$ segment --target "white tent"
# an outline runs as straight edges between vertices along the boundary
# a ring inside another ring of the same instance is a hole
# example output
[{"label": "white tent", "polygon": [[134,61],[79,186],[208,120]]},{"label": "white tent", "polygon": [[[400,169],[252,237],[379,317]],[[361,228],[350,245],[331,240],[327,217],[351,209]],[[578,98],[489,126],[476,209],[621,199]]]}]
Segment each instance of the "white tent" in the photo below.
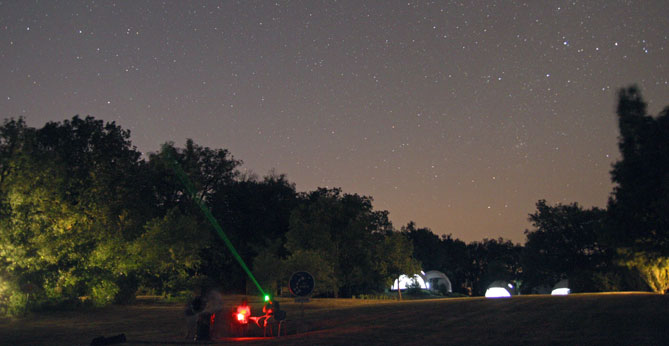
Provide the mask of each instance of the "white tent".
[{"label": "white tent", "polygon": [[515,288],[512,284],[502,280],[498,280],[493,282],[486,291],[485,296],[488,298],[496,298],[511,297],[512,293],[515,292]]},{"label": "white tent", "polygon": [[434,291],[439,290],[439,286],[444,286],[448,292],[452,292],[452,286],[450,281],[448,277],[442,272],[436,270],[432,270],[425,273],[423,277],[426,283],[427,289]]},{"label": "white tent", "polygon": [[391,290],[398,290],[398,288],[404,290],[413,285],[418,284],[421,289],[427,289],[427,286],[422,276],[415,273],[411,278],[403,274],[397,279],[396,279],[391,287]]},{"label": "white tent", "polygon": [[560,281],[553,287],[551,294],[552,295],[569,295],[571,292],[569,287],[569,283],[568,279],[564,279]]}]

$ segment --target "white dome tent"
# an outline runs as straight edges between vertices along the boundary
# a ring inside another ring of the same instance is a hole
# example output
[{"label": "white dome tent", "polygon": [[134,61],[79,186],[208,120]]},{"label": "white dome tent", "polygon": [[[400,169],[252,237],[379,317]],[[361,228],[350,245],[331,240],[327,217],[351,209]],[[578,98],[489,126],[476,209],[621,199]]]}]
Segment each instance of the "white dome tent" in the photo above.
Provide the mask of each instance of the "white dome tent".
[{"label": "white dome tent", "polygon": [[498,280],[493,282],[486,291],[485,296],[487,298],[506,298],[511,297],[512,293],[515,292],[515,288],[512,284],[502,280]]},{"label": "white dome tent", "polygon": [[452,285],[449,279],[443,272],[435,270],[427,271],[423,276],[426,283],[427,289],[432,291],[438,291],[440,286],[445,287],[446,291],[450,293],[452,292]]},{"label": "white dome tent", "polygon": [[571,292],[569,287],[569,283],[568,279],[564,279],[560,281],[553,287],[551,294],[552,295],[569,295]]},{"label": "white dome tent", "polygon": [[399,289],[404,290],[412,286],[413,285],[418,284],[421,289],[427,289],[427,286],[422,276],[415,273],[412,277],[402,274],[397,280],[396,278],[391,288],[391,290],[395,291]]}]

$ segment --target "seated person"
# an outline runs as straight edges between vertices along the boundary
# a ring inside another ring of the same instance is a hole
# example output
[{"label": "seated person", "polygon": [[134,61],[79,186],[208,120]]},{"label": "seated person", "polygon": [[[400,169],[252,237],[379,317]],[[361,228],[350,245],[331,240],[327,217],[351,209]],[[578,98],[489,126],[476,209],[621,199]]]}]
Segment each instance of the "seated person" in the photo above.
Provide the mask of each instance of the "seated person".
[{"label": "seated person", "polygon": [[275,309],[274,302],[273,302],[270,300],[266,302],[263,307],[263,312],[268,318],[272,316],[273,316]]}]

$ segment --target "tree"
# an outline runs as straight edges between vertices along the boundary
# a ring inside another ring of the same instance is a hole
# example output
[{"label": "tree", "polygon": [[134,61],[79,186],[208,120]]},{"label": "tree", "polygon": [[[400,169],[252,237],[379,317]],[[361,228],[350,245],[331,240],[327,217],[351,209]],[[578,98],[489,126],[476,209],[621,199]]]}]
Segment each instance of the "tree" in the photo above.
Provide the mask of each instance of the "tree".
[{"label": "tree", "polygon": [[458,239],[453,239],[451,234],[441,236],[440,252],[443,254],[443,262],[441,270],[443,272],[448,276],[452,284],[452,289],[456,292],[463,294],[468,293],[466,286],[467,278],[466,270],[468,265],[467,245],[462,241]]},{"label": "tree", "polygon": [[[200,225],[199,230],[193,234],[193,240],[197,246],[190,249],[197,258],[197,266],[189,269],[191,273],[197,273],[199,284],[212,281],[223,284],[225,289],[232,289],[239,291],[243,285],[241,276],[245,274],[241,271],[220,237],[212,235],[214,231],[197,205],[202,202],[211,209],[217,193],[233,183],[239,174],[237,167],[242,163],[232,157],[228,151],[223,149],[213,149],[195,144],[192,140],[188,139],[184,148],[177,148],[171,143],[164,144],[159,152],[150,154],[147,166],[147,174],[150,178],[149,182],[151,201],[155,206],[155,215],[148,225],[154,227],[158,227],[166,222],[166,217],[172,213],[190,220],[191,225]],[[195,194],[191,195],[188,189],[175,172],[175,165],[185,173],[188,184]],[[163,270],[159,277],[173,277],[180,274],[172,272],[169,266],[157,266]],[[159,284],[150,275],[143,278],[151,288],[158,288]],[[164,293],[173,293],[177,286],[163,286]],[[172,230],[178,233],[189,228]],[[153,246],[149,243],[143,242],[142,246]],[[170,244],[160,243],[164,247]]]},{"label": "tree", "polygon": [[137,261],[135,265],[144,279],[144,286],[162,292],[176,292],[190,289],[194,285],[201,283],[203,275],[201,271],[204,250],[211,246],[213,235],[210,225],[203,223],[203,219],[182,213],[178,208],[174,208],[162,218],[156,218],[148,222],[145,227],[145,232],[132,245],[132,252]]},{"label": "tree", "polygon": [[669,257],[649,254],[645,252],[637,251],[626,253],[627,249],[622,249],[619,253],[622,259],[618,262],[624,267],[636,273],[639,277],[653,292],[662,293],[669,291]]},{"label": "tree", "polygon": [[428,228],[417,228],[415,222],[411,221],[400,230],[413,244],[413,257],[420,261],[424,270],[442,270],[445,263],[445,253],[441,247],[441,239]]},{"label": "tree", "polygon": [[[231,184],[220,186],[210,200],[211,209],[213,214],[223,226],[230,239],[235,246],[246,263],[253,263],[258,256],[265,258],[284,259],[288,254],[284,247],[286,233],[288,232],[291,212],[297,202],[294,184],[290,183],[285,176],[271,173],[261,180],[252,176],[242,176]],[[244,287],[245,275],[241,270],[228,268],[226,275],[230,276],[232,271],[239,279],[240,287]],[[267,284],[274,284],[275,281],[273,277]],[[258,277],[259,282],[264,285],[265,281]],[[254,273],[258,270],[254,264]]]},{"label": "tree", "polygon": [[4,138],[0,141],[2,181],[1,204],[3,217],[0,223],[0,261],[3,265],[3,276],[23,287],[31,287],[32,296],[26,304],[37,304],[41,301],[76,300],[79,296],[88,295],[99,305],[128,295],[126,291],[134,289],[128,267],[126,240],[133,239],[138,235],[142,225],[141,190],[136,187],[133,178],[141,165],[140,155],[130,144],[129,133],[112,123],[104,123],[91,117],[81,118],[76,116],[61,123],[48,123],[39,130],[27,128],[22,121],[6,121],[0,132]]},{"label": "tree", "polygon": [[573,289],[577,291],[588,291],[597,290],[592,280],[596,271],[602,270],[610,260],[606,248],[602,247],[601,237],[603,226],[605,222],[606,211],[596,208],[584,210],[577,202],[568,205],[558,204],[554,206],[547,205],[545,200],[541,200],[536,203],[537,211],[528,217],[535,229],[531,231],[525,230],[527,240],[524,247],[522,260],[523,268],[523,277],[527,288],[553,285],[562,279],[568,278]]},{"label": "tree", "polygon": [[521,273],[520,256],[522,248],[520,245],[514,244],[509,240],[500,239],[485,239],[480,242],[473,242],[467,245],[469,263],[466,280],[471,285],[472,293],[481,295],[484,294],[488,286],[495,281],[500,280],[511,281],[517,281]]},{"label": "tree", "polygon": [[286,235],[286,248],[291,254],[300,251],[312,251],[320,254],[323,259],[332,266],[333,273],[336,278],[331,284],[331,290],[336,298],[338,296],[341,280],[335,273],[336,269],[339,265],[339,249],[341,245],[335,233],[339,233],[347,220],[337,220],[337,215],[341,206],[339,202],[341,191],[337,189],[330,190],[319,189],[313,192],[301,196],[302,201],[291,214],[289,231]]},{"label": "tree", "polygon": [[23,118],[17,119],[6,119],[0,127],[0,193],[2,193],[5,180],[11,172],[12,164],[12,160],[18,152],[26,150],[25,146],[33,143],[25,138],[34,136],[34,129],[27,127]]},{"label": "tree", "polygon": [[393,228],[387,217],[387,212],[373,210],[371,198],[354,194],[342,194],[341,189],[328,189],[320,188],[314,191],[299,195],[300,201],[291,214],[289,231],[286,235],[286,248],[291,254],[299,250],[317,251],[323,258],[334,266],[336,280],[335,285],[332,289],[335,295],[350,296],[358,292],[364,292],[379,285],[372,279],[375,278],[372,262],[374,234],[384,232]]},{"label": "tree", "polygon": [[617,245],[634,248],[643,251],[651,251],[664,256],[669,255],[669,107],[665,108],[656,119],[646,114],[646,106],[637,87],[633,86],[619,91],[619,99],[617,111],[620,131],[619,144],[622,159],[614,164],[611,174],[615,186],[608,205],[609,211],[612,241]]},{"label": "tree", "polygon": [[[608,237],[610,244],[618,250],[618,260],[625,267],[635,270],[646,282],[652,288],[656,290],[667,286],[666,272],[669,255],[669,107],[667,107],[655,118],[647,114],[646,105],[637,86],[632,86],[619,91],[617,112],[620,132],[619,147],[622,156],[621,160],[615,163],[611,172],[612,180],[616,185],[608,203],[609,228]],[[666,282],[659,285],[653,282]]]},{"label": "tree", "polygon": [[[385,235],[377,253],[378,257],[376,261],[377,265],[377,269],[384,281],[385,287],[392,286],[395,279],[399,279],[400,276],[404,274],[411,276],[421,270],[421,263],[413,257],[413,246],[407,235],[399,232],[388,231]],[[401,290],[398,288],[399,300],[402,300]]]},{"label": "tree", "polygon": [[187,193],[183,184],[175,174],[173,166],[175,163],[184,171],[196,194],[196,198],[200,201],[210,202],[213,196],[225,186],[231,185],[239,174],[237,169],[243,162],[236,160],[226,149],[213,149],[195,144],[192,139],[187,139],[185,148],[176,148],[172,142],[165,143],[160,151],[149,155],[148,171],[151,178],[150,184],[155,202],[160,211],[160,216],[164,216],[167,212],[176,206],[180,208],[197,208],[191,200],[191,196]]},{"label": "tree", "polygon": [[335,273],[335,266],[317,251],[313,250],[296,250],[287,257],[282,263],[283,277],[287,281],[292,273],[299,271],[306,271],[314,276],[315,284],[313,295],[319,295],[336,296],[337,292],[335,290],[339,287]]}]

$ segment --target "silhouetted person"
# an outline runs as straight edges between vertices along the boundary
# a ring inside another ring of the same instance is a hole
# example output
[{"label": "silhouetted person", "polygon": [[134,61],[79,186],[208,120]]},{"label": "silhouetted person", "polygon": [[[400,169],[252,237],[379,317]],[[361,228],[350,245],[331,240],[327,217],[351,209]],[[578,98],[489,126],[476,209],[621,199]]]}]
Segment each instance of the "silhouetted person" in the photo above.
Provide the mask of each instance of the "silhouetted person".
[{"label": "silhouetted person", "polygon": [[201,294],[201,290],[196,290],[193,295],[195,296],[190,300],[185,310],[185,314],[187,331],[186,339],[197,339],[197,331],[199,316],[204,309],[206,302]]},{"label": "silhouetted person", "polygon": [[197,328],[195,339],[197,341],[210,340],[210,332],[211,320],[212,314],[207,312],[203,312],[199,314],[198,313]]}]

